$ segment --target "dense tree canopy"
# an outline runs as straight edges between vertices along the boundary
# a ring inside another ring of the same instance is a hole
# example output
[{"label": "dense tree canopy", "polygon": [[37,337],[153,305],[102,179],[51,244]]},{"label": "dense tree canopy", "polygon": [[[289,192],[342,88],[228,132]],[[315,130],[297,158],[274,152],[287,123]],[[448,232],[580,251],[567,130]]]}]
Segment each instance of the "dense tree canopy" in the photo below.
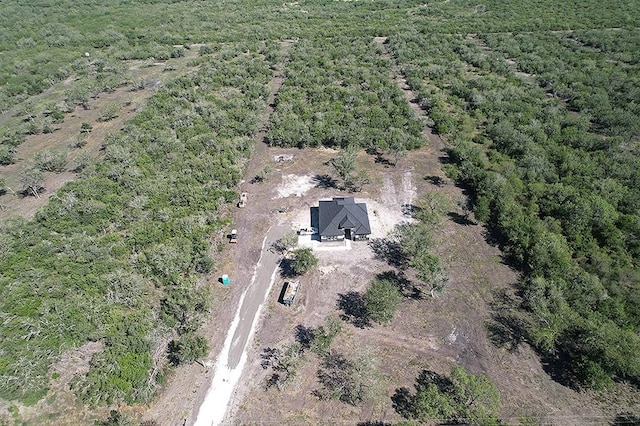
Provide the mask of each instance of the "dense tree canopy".
[{"label": "dense tree canopy", "polygon": [[639,319],[638,229],[640,205],[640,171],[638,89],[637,30],[602,30],[518,34],[482,33],[472,36],[410,33],[393,38],[390,42],[397,59],[405,68],[410,85],[429,101],[429,112],[437,128],[453,145],[449,155],[455,166],[447,165],[450,175],[473,189],[473,208],[477,218],[486,221],[506,252],[525,274],[520,286],[523,296],[522,307],[531,316],[523,332],[544,355],[570,366],[562,381],[576,385],[604,386],[612,379],[638,378],[640,370],[633,353],[640,348]]}]

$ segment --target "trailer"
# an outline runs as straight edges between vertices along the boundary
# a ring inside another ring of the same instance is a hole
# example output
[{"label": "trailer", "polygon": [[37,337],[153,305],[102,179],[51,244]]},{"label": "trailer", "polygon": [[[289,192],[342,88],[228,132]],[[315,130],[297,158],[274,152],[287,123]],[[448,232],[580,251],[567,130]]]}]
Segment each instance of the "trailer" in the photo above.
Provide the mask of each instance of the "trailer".
[{"label": "trailer", "polygon": [[290,306],[292,305],[299,290],[300,284],[300,280],[294,281],[285,281],[282,292],[282,303],[286,306]]}]

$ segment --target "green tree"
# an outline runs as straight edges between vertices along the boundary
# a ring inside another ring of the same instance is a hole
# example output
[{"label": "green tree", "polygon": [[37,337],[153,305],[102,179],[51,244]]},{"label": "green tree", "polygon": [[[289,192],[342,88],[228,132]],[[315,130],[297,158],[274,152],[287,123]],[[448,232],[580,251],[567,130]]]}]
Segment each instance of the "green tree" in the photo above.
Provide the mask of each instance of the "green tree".
[{"label": "green tree", "polygon": [[345,187],[348,187],[351,180],[351,176],[355,169],[356,165],[356,151],[350,148],[346,148],[341,151],[337,156],[330,161],[332,167],[336,173],[342,180]]},{"label": "green tree", "polygon": [[414,257],[431,248],[434,243],[431,227],[420,223],[413,223],[411,224],[403,224],[396,226],[394,231],[395,239],[399,241],[402,249],[409,257]]},{"label": "green tree", "polygon": [[325,321],[325,324],[320,326],[312,332],[313,337],[309,344],[310,349],[318,354],[323,354],[327,353],[334,338],[342,331],[342,322],[337,318],[333,316],[328,316]]},{"label": "green tree", "polygon": [[20,173],[20,180],[22,187],[25,192],[30,192],[37,198],[39,198],[39,192],[42,190],[43,176],[42,170],[35,164],[28,164]]},{"label": "green tree", "polygon": [[337,399],[347,404],[355,406],[360,404],[365,400],[371,397],[376,386],[377,379],[375,374],[376,370],[374,363],[374,359],[368,354],[364,354],[355,359],[349,359],[338,353],[329,352],[324,357],[322,365],[317,374],[319,381],[324,386],[313,393],[321,399]]},{"label": "green tree", "polygon": [[37,153],[34,158],[35,166],[44,171],[57,172],[62,172],[66,169],[67,157],[65,153],[60,151],[54,151],[45,150]]},{"label": "green tree", "polygon": [[267,348],[263,350],[261,364],[264,369],[271,368],[273,373],[266,379],[265,388],[269,388],[275,386],[278,390],[282,390],[287,382],[294,378],[298,367],[304,359],[304,353],[302,345],[298,342],[278,348]]},{"label": "green tree", "polygon": [[497,388],[486,376],[470,374],[459,366],[454,366],[449,377],[444,376],[432,371],[423,370],[416,380],[416,393],[412,395],[406,388],[398,389],[392,398],[395,408],[403,417],[417,420],[425,423],[438,419],[446,423],[477,425],[500,425],[499,417],[500,407],[500,394]]},{"label": "green tree", "polygon": [[451,373],[451,378],[453,386],[452,391],[452,395],[457,407],[457,412],[456,416],[460,422],[468,421],[474,424],[489,424],[496,423],[498,418],[500,407],[500,393],[493,383],[486,376],[480,375],[476,375],[469,373],[459,366],[453,366]]},{"label": "green tree", "polygon": [[436,292],[442,292],[448,282],[448,278],[440,264],[440,260],[437,256],[424,252],[415,255],[411,261],[411,266],[417,270],[417,276],[429,289],[432,298],[434,298]]},{"label": "green tree", "polygon": [[297,233],[293,231],[286,234],[275,242],[272,246],[273,250],[280,253],[285,253],[287,252],[297,245],[298,239]]},{"label": "green tree", "polygon": [[381,324],[388,323],[393,317],[402,299],[402,295],[396,284],[392,281],[388,279],[375,279],[364,295],[365,307],[368,315],[372,320]]},{"label": "green tree", "polygon": [[168,354],[170,362],[175,365],[186,364],[190,364],[204,357],[208,354],[209,348],[207,340],[201,336],[191,333],[186,333],[177,340],[173,340],[169,343]]},{"label": "green tree", "polygon": [[116,410],[111,410],[108,418],[103,421],[95,421],[94,426],[134,426],[140,424],[129,417],[129,416],[120,412]]},{"label": "green tree", "polygon": [[360,170],[355,176],[351,177],[347,180],[345,184],[350,191],[355,192],[361,192],[363,185],[369,184],[371,180],[369,175],[366,170]]},{"label": "green tree", "polygon": [[417,218],[420,221],[428,225],[437,226],[441,224],[444,216],[451,206],[448,198],[443,193],[431,191],[428,192],[418,200]]},{"label": "green tree", "polygon": [[312,248],[302,248],[294,251],[293,254],[292,270],[295,275],[303,275],[312,269],[317,265],[318,261],[317,257],[313,253]]}]

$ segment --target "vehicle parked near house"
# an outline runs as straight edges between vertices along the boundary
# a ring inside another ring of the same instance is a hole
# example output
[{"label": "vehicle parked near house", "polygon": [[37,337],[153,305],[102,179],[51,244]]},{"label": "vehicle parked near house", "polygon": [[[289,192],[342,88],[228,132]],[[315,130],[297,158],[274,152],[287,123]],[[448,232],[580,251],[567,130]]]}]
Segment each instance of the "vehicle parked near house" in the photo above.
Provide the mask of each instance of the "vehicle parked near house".
[{"label": "vehicle parked near house", "polygon": [[310,227],[299,228],[298,233],[300,235],[312,235],[316,233],[317,233],[317,229]]}]

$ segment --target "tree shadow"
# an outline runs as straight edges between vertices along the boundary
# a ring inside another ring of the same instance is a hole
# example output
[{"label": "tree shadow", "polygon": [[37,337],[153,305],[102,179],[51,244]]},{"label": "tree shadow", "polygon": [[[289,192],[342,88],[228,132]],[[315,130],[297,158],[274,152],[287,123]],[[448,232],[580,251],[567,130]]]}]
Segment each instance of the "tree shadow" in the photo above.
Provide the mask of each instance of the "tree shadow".
[{"label": "tree shadow", "polygon": [[613,426],[618,426],[627,425],[640,426],[640,415],[629,412],[625,412],[621,413],[618,413],[609,425]]},{"label": "tree shadow", "polygon": [[455,221],[455,223],[463,226],[476,225],[477,223],[468,219],[469,218],[456,212],[449,212],[447,215],[451,218],[454,223]]},{"label": "tree shadow", "polygon": [[516,352],[521,344],[525,342],[526,330],[526,325],[523,318],[513,310],[521,305],[520,299],[504,290],[495,293],[490,305],[493,310],[491,317],[485,324],[488,338],[495,346],[506,349],[511,353]]},{"label": "tree shadow", "polygon": [[574,362],[569,354],[565,351],[558,351],[553,353],[541,353],[540,356],[542,367],[546,374],[558,383],[577,391],[580,389],[579,381],[570,366]]},{"label": "tree shadow", "polygon": [[312,181],[315,183],[316,187],[327,189],[333,189],[337,188],[338,184],[337,180],[327,174],[322,175],[318,174],[313,177]]},{"label": "tree shadow", "polygon": [[405,418],[411,418],[413,411],[413,398],[409,389],[405,387],[396,389],[394,394],[391,398],[393,407],[398,414]]},{"label": "tree shadow", "polygon": [[352,291],[345,294],[339,294],[338,304],[338,308],[344,312],[341,318],[345,321],[350,322],[355,326],[359,328],[371,327],[371,323],[362,294]]},{"label": "tree shadow", "polygon": [[427,388],[428,386],[432,384],[436,385],[441,392],[447,394],[451,393],[453,389],[453,383],[449,377],[445,376],[433,371],[429,370],[423,370],[419,375],[414,386],[417,391]]},{"label": "tree shadow", "polygon": [[297,342],[301,344],[304,349],[309,349],[311,344],[316,337],[314,328],[308,327],[300,324],[295,327],[295,338]]},{"label": "tree shadow", "polygon": [[280,261],[280,273],[283,278],[291,278],[296,276],[294,269],[294,259],[284,258]]},{"label": "tree shadow", "polygon": [[417,217],[417,213],[421,210],[419,207],[413,204],[403,204],[401,207],[402,214],[403,216],[415,219]]},{"label": "tree shadow", "polygon": [[386,271],[376,275],[376,279],[387,280],[393,282],[398,288],[403,295],[403,296],[414,299],[422,299],[423,295],[422,290],[418,287],[413,284],[402,272],[398,273],[394,271]]},{"label": "tree shadow", "polygon": [[255,175],[250,181],[251,184],[263,183],[265,181],[265,177],[259,175]]},{"label": "tree shadow", "polygon": [[381,238],[374,238],[369,240],[369,244],[376,258],[385,262],[391,266],[401,269],[407,269],[409,262],[409,257],[402,248],[399,242],[391,239]]},{"label": "tree shadow", "polygon": [[440,187],[444,186],[446,182],[447,181],[443,178],[439,176],[435,175],[428,175],[430,176],[425,176],[424,179],[433,185]]},{"label": "tree shadow", "polygon": [[395,166],[391,161],[386,158],[380,153],[376,153],[375,158],[375,163],[384,165],[385,167]]},{"label": "tree shadow", "polygon": [[16,194],[20,196],[20,198],[32,198],[30,197],[39,198],[45,191],[45,187],[41,186],[39,186],[35,189],[38,195],[36,196],[33,191],[32,189],[24,189],[16,191],[15,190]]},{"label": "tree shadow", "polygon": [[277,348],[267,347],[266,348],[265,347],[260,355],[261,359],[261,366],[263,369],[267,369],[268,367],[272,365],[272,361],[277,353]]},{"label": "tree shadow", "polygon": [[449,148],[444,148],[439,151],[443,154],[438,157],[439,162],[444,165],[447,164],[460,164],[461,161],[456,157],[456,154],[453,149]]}]

